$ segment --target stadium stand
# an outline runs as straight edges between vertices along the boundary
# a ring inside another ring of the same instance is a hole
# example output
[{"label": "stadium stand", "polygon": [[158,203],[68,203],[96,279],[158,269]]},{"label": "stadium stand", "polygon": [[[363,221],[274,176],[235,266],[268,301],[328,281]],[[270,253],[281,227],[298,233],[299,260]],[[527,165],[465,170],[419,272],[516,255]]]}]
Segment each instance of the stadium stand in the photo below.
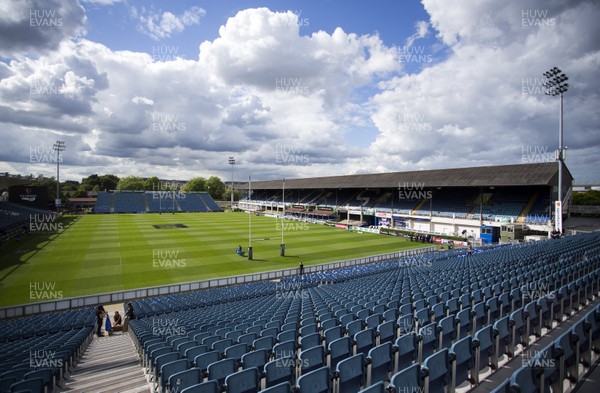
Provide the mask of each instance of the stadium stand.
[{"label": "stadium stand", "polygon": [[[432,391],[455,388],[450,383],[478,385],[481,373],[492,372],[508,359],[521,356],[532,343],[547,335],[600,296],[600,234],[592,233],[555,240],[478,248],[469,257],[459,250],[425,255],[409,261],[391,261],[311,274],[275,282],[263,282],[164,297],[143,299],[133,302],[140,318],[130,324],[138,351],[151,370],[159,354],[186,360],[185,371],[179,371],[190,387],[216,381],[222,392],[239,391],[244,375],[251,384],[273,388],[278,385],[295,386],[298,391],[329,391],[333,388],[351,392],[369,388],[379,392],[380,385],[425,387]],[[518,370],[508,384],[528,392],[544,383],[559,383],[557,375],[576,381],[581,375],[576,366],[589,369],[595,359],[592,349],[598,351],[600,308],[586,313],[584,320],[564,334],[539,356],[551,357],[555,348],[560,348],[561,360],[550,370],[527,367]],[[189,355],[197,346],[213,357],[202,361]],[[458,306],[448,308],[435,318],[434,307],[454,300]],[[500,297],[507,301],[493,310],[485,305],[499,303]],[[166,379],[165,389],[172,388],[173,379]],[[406,346],[411,336],[415,346]],[[427,346],[420,345],[428,335]],[[468,316],[464,323],[459,315]]]},{"label": "stadium stand", "polygon": [[92,339],[95,320],[94,309],[88,308],[57,313],[53,313],[15,319],[0,320],[0,391],[29,391],[34,392],[53,391],[60,386],[66,376],[73,368]]},{"label": "stadium stand", "polygon": [[197,193],[195,192],[187,193],[181,192],[159,191],[138,192],[138,191],[122,191],[118,192],[99,192],[94,213],[143,213],[148,212],[152,213],[167,212],[218,212],[222,211],[208,193],[202,192]]},{"label": "stadium stand", "polygon": [[20,231],[24,228],[29,228],[30,221],[30,217],[40,215],[56,214],[47,210],[37,209],[7,202],[0,202],[0,238],[10,235],[11,232]]}]

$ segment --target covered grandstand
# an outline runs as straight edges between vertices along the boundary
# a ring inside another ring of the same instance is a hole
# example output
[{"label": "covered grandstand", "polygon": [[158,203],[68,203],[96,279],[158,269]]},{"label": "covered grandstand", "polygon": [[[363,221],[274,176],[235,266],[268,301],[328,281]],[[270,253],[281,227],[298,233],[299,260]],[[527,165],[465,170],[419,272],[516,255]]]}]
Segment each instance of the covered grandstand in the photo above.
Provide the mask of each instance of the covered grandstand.
[{"label": "covered grandstand", "polygon": [[113,191],[111,192],[99,192],[94,210],[95,213],[135,213],[186,212],[220,212],[222,210],[208,193],[204,192],[155,191]]},{"label": "covered grandstand", "polygon": [[[271,212],[304,218],[312,218],[324,211],[334,211],[326,219],[349,220],[372,226],[383,226],[417,232],[454,236],[460,236],[465,233],[474,238],[480,238],[482,226],[500,227],[508,223],[525,226],[534,232],[547,234],[552,231],[554,218],[554,202],[557,197],[558,168],[555,162],[511,165],[356,175],[292,179],[285,179],[285,196],[282,180],[252,182],[252,195],[246,197],[240,201],[239,207],[244,210]],[[563,175],[563,215],[568,215],[572,190],[572,177],[566,166]],[[240,187],[248,190],[247,185]]]}]

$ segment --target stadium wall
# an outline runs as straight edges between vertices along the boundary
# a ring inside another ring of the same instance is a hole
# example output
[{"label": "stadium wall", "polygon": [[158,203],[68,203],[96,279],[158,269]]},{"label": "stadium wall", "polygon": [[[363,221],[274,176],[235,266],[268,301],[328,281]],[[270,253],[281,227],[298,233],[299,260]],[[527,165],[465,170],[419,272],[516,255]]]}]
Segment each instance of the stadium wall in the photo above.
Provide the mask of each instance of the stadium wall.
[{"label": "stadium wall", "polygon": [[[52,301],[25,304],[0,308],[0,319],[4,319],[57,311],[63,311],[75,308],[120,303],[127,301],[155,296],[168,295],[232,285],[236,285],[261,281],[269,281],[283,278],[298,275],[298,267],[280,270],[257,273],[184,283],[120,291],[86,296],[59,299]],[[323,264],[306,266],[303,270],[305,274],[315,273],[321,271],[398,259],[404,257],[418,255],[435,251],[435,246],[428,247],[366,257]]]}]

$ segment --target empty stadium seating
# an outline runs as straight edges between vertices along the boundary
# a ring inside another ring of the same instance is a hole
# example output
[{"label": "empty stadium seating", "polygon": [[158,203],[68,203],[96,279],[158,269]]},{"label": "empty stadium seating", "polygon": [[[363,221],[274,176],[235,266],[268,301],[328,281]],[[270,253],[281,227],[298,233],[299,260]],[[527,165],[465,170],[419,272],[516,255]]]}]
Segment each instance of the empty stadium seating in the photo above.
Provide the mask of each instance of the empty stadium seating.
[{"label": "empty stadium seating", "polygon": [[155,191],[121,191],[119,192],[99,192],[94,211],[96,213],[127,213],[192,212],[217,212],[222,210],[210,196],[207,192],[189,192]]},{"label": "empty stadium seating", "polygon": [[[144,342],[155,340],[166,344],[170,353],[179,353],[173,342],[151,330],[164,317],[185,328],[185,341],[202,339],[198,344],[212,345],[215,355],[210,361],[229,366],[230,374],[216,377],[207,370],[210,365],[189,365],[202,369],[202,384],[214,377],[223,389],[228,389],[227,378],[238,387],[242,375],[248,376],[248,384],[256,386],[255,377],[265,388],[284,391],[294,386],[300,391],[341,391],[356,392],[364,388],[379,391],[381,385],[427,387],[431,392],[452,385],[478,385],[480,373],[494,371],[500,362],[524,351],[532,340],[536,340],[599,295],[600,263],[600,234],[587,234],[563,239],[516,245],[490,247],[467,258],[453,251],[422,256],[429,264],[404,264],[399,261],[378,263],[306,275],[302,278],[285,278],[283,282],[302,283],[298,296],[279,296],[280,283],[266,282],[138,301],[134,305],[142,317],[131,324],[140,352],[145,352]],[[596,349],[600,338],[599,312],[586,315],[588,321],[571,330],[555,347],[570,345],[574,354],[565,360],[565,376],[576,378],[575,366],[579,361],[590,366],[592,344]],[[519,384],[531,377],[523,374],[506,384]],[[590,335],[575,348],[572,337]],[[556,383],[553,374],[544,376],[548,383]],[[561,289],[570,286],[570,290],[559,297]],[[452,299],[457,302],[451,307],[434,306],[450,304]],[[230,346],[220,348],[220,341]]]}]

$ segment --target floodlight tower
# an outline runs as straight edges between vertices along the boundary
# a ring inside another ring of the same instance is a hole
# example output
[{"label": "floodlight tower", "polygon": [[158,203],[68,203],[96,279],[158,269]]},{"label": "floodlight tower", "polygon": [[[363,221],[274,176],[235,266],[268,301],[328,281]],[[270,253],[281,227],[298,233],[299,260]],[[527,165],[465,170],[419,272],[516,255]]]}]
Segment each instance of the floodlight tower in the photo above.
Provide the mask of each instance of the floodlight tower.
[{"label": "floodlight tower", "polygon": [[58,141],[58,140],[54,143],[53,148],[53,149],[57,154],[56,158],[57,168],[57,176],[56,193],[56,197],[55,201],[57,212],[58,212],[61,204],[60,195],[60,187],[59,172],[60,156],[60,152],[65,150],[66,146],[65,142],[63,141]]},{"label": "floodlight tower", "polygon": [[559,148],[556,153],[556,157],[558,161],[558,194],[557,201],[555,201],[555,230],[562,234],[562,190],[563,164],[565,157],[565,150],[563,142],[563,94],[567,91],[569,86],[566,82],[569,78],[559,68],[555,67],[545,72],[543,75],[546,79],[544,86],[546,89],[545,94],[552,96],[560,96],[559,129]]},{"label": "floodlight tower", "polygon": [[283,211],[281,225],[281,241],[280,252],[280,256],[285,256],[284,230],[285,222],[284,223],[285,217],[285,178],[283,178],[282,195]]},{"label": "floodlight tower", "polygon": [[234,210],[234,166],[236,161],[235,160],[233,156],[230,156],[228,160],[229,164],[231,165],[232,171],[231,190],[231,207],[232,213]]}]

